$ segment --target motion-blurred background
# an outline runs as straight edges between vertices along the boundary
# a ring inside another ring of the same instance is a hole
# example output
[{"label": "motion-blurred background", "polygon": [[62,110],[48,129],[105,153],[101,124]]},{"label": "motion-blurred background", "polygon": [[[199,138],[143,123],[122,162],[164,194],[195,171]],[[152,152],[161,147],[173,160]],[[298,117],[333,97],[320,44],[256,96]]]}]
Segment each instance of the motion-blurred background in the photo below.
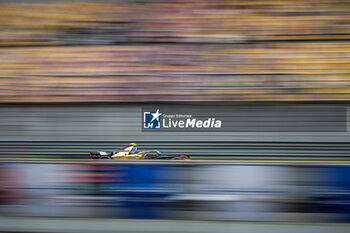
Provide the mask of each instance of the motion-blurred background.
[{"label": "motion-blurred background", "polygon": [[[350,221],[350,170],[348,164],[350,149],[347,111],[350,106],[350,2],[345,0],[217,0],[108,0],[104,1],[0,0],[0,158],[0,192],[1,198],[0,213],[4,216],[41,216],[190,219],[201,220],[278,221]],[[155,105],[167,107],[199,107],[211,111],[219,106],[230,110],[241,129],[228,132],[142,132],[141,109]],[[158,149],[168,155],[187,154],[196,159],[259,159],[265,163],[247,165],[230,162],[140,164],[97,164],[85,161],[67,161],[71,159],[87,159],[89,151],[112,150],[133,141],[142,149]],[[315,162],[299,165],[300,161],[329,161],[320,165]],[[50,159],[59,158],[65,161],[44,161],[34,159]],[[319,130],[296,130],[304,126]],[[335,110],[341,112],[339,118],[333,118]],[[271,160],[284,162],[276,166]]]}]

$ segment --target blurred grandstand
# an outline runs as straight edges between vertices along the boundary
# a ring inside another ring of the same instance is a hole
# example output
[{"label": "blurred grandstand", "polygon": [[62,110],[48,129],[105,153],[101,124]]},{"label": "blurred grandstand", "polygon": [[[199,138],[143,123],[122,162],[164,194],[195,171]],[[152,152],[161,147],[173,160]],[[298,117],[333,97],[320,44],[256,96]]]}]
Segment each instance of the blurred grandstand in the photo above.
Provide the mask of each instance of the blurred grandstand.
[{"label": "blurred grandstand", "polygon": [[1,94],[0,99],[1,103],[94,102],[204,101],[349,101],[349,33],[350,19],[349,15],[350,5],[345,1],[326,0],[290,1],[286,0],[272,1],[215,1],[205,0],[175,1],[119,1],[95,2],[45,1],[28,0],[24,1],[1,1],[0,24],[0,58]]}]

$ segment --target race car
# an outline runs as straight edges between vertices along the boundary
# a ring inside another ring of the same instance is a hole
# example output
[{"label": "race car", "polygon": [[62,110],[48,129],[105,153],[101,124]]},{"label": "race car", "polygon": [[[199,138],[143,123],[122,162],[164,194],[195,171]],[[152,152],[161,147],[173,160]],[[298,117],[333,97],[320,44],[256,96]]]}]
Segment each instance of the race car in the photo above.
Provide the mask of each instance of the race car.
[{"label": "race car", "polygon": [[130,145],[119,149],[119,151],[114,151],[110,152],[100,151],[90,152],[90,155],[91,159],[162,159],[167,160],[165,159],[172,160],[191,160],[190,156],[185,155],[175,156],[164,156],[160,151],[156,150],[143,151],[137,152],[137,145],[134,143],[130,143]]}]

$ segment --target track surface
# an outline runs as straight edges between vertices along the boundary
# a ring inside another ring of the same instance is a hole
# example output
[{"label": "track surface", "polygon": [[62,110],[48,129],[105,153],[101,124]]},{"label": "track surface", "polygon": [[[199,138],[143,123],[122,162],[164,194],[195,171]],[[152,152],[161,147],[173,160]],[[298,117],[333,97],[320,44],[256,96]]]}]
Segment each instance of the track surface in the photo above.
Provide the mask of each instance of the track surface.
[{"label": "track surface", "polygon": [[252,232],[257,233],[293,233],[297,232],[314,233],[348,233],[350,230],[350,224],[318,223],[303,224],[293,223],[267,223],[245,222],[224,222],[202,221],[165,220],[141,220],[119,219],[83,219],[61,218],[45,218],[23,217],[0,217],[0,231],[5,232],[67,232],[77,232],[92,233],[100,232],[104,233],[115,232],[128,232],[132,233],[145,232],[158,232],[175,233],[179,232],[192,233],[210,233],[215,232],[219,233],[223,232],[248,233]]}]

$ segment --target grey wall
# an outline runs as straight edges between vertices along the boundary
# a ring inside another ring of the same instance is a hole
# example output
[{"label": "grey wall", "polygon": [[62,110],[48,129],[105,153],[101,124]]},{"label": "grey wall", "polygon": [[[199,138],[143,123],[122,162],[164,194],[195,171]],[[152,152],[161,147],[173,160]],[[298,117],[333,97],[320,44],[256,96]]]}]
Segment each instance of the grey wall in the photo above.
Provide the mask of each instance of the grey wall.
[{"label": "grey wall", "polygon": [[[320,154],[329,155],[340,152],[332,147],[336,144],[336,148],[340,148],[343,155],[347,155],[348,151],[344,150],[350,137],[344,121],[344,131],[334,132],[288,132],[284,130],[279,132],[266,132],[260,128],[255,132],[248,131],[244,132],[235,131],[231,132],[177,132],[141,131],[141,109],[152,107],[152,105],[142,104],[107,104],[73,105],[61,105],[0,105],[0,138],[1,144],[0,148],[2,155],[11,152],[22,153],[23,149],[29,153],[56,153],[60,151],[66,153],[73,147],[66,146],[70,143],[80,147],[75,152],[80,155],[87,150],[107,148],[113,149],[125,143],[134,141],[146,147],[160,147],[171,153],[185,153],[192,150],[193,154],[199,155],[208,154],[206,151],[216,149],[209,154],[224,155],[245,155],[248,150],[253,150],[256,146],[260,148],[264,147],[273,148],[278,155],[289,154],[294,155],[300,152],[289,151],[291,143],[304,144],[316,143],[311,154]],[[249,120],[256,123],[271,120],[271,111],[276,109],[295,108],[318,109],[313,111],[315,116],[321,116],[311,123],[322,126],[328,114],[336,108],[348,108],[347,104],[332,105],[298,104],[288,104],[279,105],[273,104],[243,105],[221,104],[220,108],[226,108],[233,112],[238,112],[242,113],[242,109],[248,109],[251,114]],[[291,110],[291,116],[285,114],[277,114],[275,121],[285,120],[303,122],[303,120],[297,119]],[[327,146],[324,142],[332,144],[331,150],[315,150],[321,146]],[[242,121],[242,125],[246,125],[248,119],[242,114],[241,118],[237,117],[235,121]],[[212,108],[216,105],[202,105],[203,108]],[[177,105],[164,105],[155,106],[174,107],[180,107]],[[184,106],[198,106],[198,104],[185,104]],[[306,153],[309,149],[303,146],[302,150]],[[195,144],[202,149],[192,149]],[[32,146],[30,150],[26,149],[28,145]],[[331,114],[332,120],[337,119]],[[271,154],[269,149],[265,154]],[[334,124],[339,126],[339,121]],[[247,154],[256,154],[251,152]]]},{"label": "grey wall", "polygon": [[[113,140],[117,141],[150,140],[182,140],[233,141],[305,141],[348,141],[350,134],[345,130],[334,130],[340,132],[291,132],[293,128],[284,129],[271,132],[271,124],[277,121],[283,121],[289,124],[293,122],[303,122],[303,118],[298,120],[293,109],[310,109],[304,114],[305,118],[312,113],[319,118],[312,123],[308,117],[309,124],[318,125],[322,128],[325,124],[338,125],[343,123],[333,121],[338,119],[334,118],[334,114],[328,115],[335,109],[335,105],[260,105],[221,105],[220,108],[226,108],[235,114],[235,125],[240,126],[240,131],[224,132],[177,132],[141,131],[141,107],[148,106],[153,109],[162,106],[175,108],[180,107],[184,108],[199,107],[206,109],[214,109],[216,105],[155,105],[135,104],[111,105],[95,104],[97,105],[6,105],[0,106],[0,139],[55,140]],[[247,121],[257,126],[256,131],[248,126]],[[347,107],[347,105],[338,105],[337,108]],[[282,112],[276,112],[279,108]],[[329,122],[325,122],[328,116]]]}]

